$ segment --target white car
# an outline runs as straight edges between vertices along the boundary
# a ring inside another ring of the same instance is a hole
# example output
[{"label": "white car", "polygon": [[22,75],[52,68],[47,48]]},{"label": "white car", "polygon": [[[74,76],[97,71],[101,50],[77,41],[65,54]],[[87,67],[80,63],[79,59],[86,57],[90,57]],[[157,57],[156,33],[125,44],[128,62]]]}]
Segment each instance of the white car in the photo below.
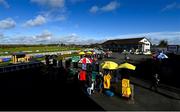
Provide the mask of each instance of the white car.
[{"label": "white car", "polygon": [[152,54],[151,51],[147,51],[149,52],[145,52],[142,54],[147,55],[151,55]]}]

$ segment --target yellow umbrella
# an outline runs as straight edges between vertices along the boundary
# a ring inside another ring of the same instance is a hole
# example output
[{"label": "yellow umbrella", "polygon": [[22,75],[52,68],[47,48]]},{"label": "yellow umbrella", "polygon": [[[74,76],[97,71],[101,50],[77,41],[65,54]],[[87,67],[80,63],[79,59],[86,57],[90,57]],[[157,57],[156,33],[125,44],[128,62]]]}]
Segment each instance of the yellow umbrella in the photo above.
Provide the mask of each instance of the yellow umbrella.
[{"label": "yellow umbrella", "polygon": [[92,54],[92,52],[88,51],[87,54]]},{"label": "yellow umbrella", "polygon": [[84,52],[80,52],[79,55],[84,55],[86,53]]},{"label": "yellow umbrella", "polygon": [[105,61],[105,62],[101,64],[101,65],[103,69],[107,69],[111,70],[118,69],[118,64],[112,61]]},{"label": "yellow umbrella", "polygon": [[135,70],[136,68],[137,67],[133,65],[128,63],[122,63],[124,64],[120,64],[118,68],[124,68],[132,70]]}]

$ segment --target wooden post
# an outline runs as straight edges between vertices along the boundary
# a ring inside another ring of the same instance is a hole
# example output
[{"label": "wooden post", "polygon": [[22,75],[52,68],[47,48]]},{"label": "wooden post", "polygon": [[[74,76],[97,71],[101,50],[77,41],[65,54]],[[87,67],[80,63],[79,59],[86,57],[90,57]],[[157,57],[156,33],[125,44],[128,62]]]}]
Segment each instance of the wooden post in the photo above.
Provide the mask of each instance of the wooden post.
[{"label": "wooden post", "polygon": [[14,63],[14,56],[12,54],[12,63]]},{"label": "wooden post", "polygon": [[15,54],[14,56],[14,64],[18,63],[17,62],[17,58]]}]

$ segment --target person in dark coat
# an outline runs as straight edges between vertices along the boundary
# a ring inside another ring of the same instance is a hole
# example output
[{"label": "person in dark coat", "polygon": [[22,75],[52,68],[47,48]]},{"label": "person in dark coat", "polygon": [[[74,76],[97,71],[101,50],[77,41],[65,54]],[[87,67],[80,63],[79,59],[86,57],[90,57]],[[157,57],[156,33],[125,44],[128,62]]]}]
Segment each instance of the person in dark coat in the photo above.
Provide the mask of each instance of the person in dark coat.
[{"label": "person in dark coat", "polygon": [[96,91],[100,93],[102,93],[103,89],[103,73],[101,72],[100,71],[96,78]]},{"label": "person in dark coat", "polygon": [[154,87],[155,91],[157,91],[159,84],[160,78],[159,80],[159,75],[157,73],[153,75],[152,79],[152,83],[150,88],[153,90]]}]

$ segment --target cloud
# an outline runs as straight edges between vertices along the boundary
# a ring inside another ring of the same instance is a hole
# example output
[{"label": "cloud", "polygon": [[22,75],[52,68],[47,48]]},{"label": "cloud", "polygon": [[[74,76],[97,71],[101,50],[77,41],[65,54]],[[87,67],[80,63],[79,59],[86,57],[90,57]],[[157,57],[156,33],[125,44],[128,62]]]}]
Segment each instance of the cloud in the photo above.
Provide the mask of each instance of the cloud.
[{"label": "cloud", "polygon": [[0,38],[2,38],[4,36],[3,33],[0,33]]},{"label": "cloud", "polygon": [[29,27],[39,26],[45,24],[46,22],[46,18],[41,15],[39,15],[34,19],[32,19],[25,22],[24,26]]},{"label": "cloud", "polygon": [[6,8],[10,8],[10,7],[6,0],[0,0],[0,5],[2,5]]},{"label": "cloud", "polygon": [[146,38],[150,39],[153,44],[158,44],[160,40],[167,40],[169,44],[179,44],[180,42],[180,32],[151,32],[147,33],[143,33],[129,34],[114,36],[110,37],[106,37],[107,40],[112,39],[116,39],[129,38],[144,37],[148,37]]},{"label": "cloud", "polygon": [[106,12],[116,10],[120,5],[118,2],[114,1],[111,2],[105,6],[102,7],[101,10]]},{"label": "cloud", "polygon": [[11,18],[7,18],[3,20],[0,20],[0,29],[10,29],[15,27],[16,26],[16,22]]},{"label": "cloud", "polygon": [[36,39],[36,41],[49,40],[51,39],[53,35],[52,34],[50,31],[46,30],[45,30],[40,34],[35,36],[32,38]]},{"label": "cloud", "polygon": [[128,34],[113,36],[104,37],[101,39],[100,39],[93,37],[89,37],[79,36],[78,34],[74,33],[68,35],[62,36],[54,36],[50,31],[46,30],[45,29],[42,33],[33,35],[17,35],[9,36],[5,35],[2,33],[0,33],[0,44],[6,44],[4,43],[12,44],[14,43],[19,44],[23,43],[24,44],[40,44],[57,43],[74,44],[86,45],[96,43],[101,43],[108,40],[113,39],[119,39],[130,38],[145,37],[149,39],[152,43],[153,44],[158,44],[160,40],[167,40],[169,44],[175,44],[180,45],[180,32],[156,32],[142,33]]},{"label": "cloud", "polygon": [[95,13],[99,11],[104,12],[108,12],[116,10],[118,8],[119,8],[120,5],[121,4],[116,1],[111,1],[111,2],[104,6],[100,7],[96,6],[92,6],[89,11],[92,13]]},{"label": "cloud", "polygon": [[[27,36],[21,35],[19,36],[11,37],[11,41],[9,40],[5,40],[7,41],[9,41],[5,43],[16,44],[32,44],[36,43],[33,38],[32,36]],[[12,40],[13,40],[13,41],[12,42]]]},{"label": "cloud", "polygon": [[11,37],[8,36],[2,33],[0,33],[0,44],[7,44],[12,43],[12,41]]},{"label": "cloud", "polygon": [[64,15],[60,15],[56,17],[57,22],[58,21],[62,21],[66,20],[66,16]]},{"label": "cloud", "polygon": [[42,14],[44,18],[45,17],[48,22],[57,21],[65,21],[67,18],[68,17],[65,10],[64,9],[60,10],[59,8],[59,10],[55,9],[52,9],[48,10],[40,12],[41,16]]},{"label": "cloud", "polygon": [[65,1],[63,0],[32,0],[30,1],[39,5],[51,8],[63,8],[65,4]]},{"label": "cloud", "polygon": [[4,38],[4,34],[2,33],[0,33],[0,39]]},{"label": "cloud", "polygon": [[77,43],[80,39],[79,35],[78,37],[77,34],[73,33],[67,36],[64,36],[60,38],[60,42],[68,44]]},{"label": "cloud", "polygon": [[[39,34],[29,35],[15,35],[7,36],[0,33],[0,44],[45,44],[50,43],[51,40],[53,36],[51,32],[47,30],[44,30],[43,32]],[[2,38],[1,36],[2,34]]]},{"label": "cloud", "polygon": [[92,39],[90,38],[91,39],[83,37],[82,37],[76,34],[77,33],[72,33],[72,34],[65,36],[60,37],[58,42],[60,43],[69,44],[75,44],[86,45],[96,43],[100,43],[103,41],[101,40]]},{"label": "cloud", "polygon": [[94,6],[90,8],[92,9],[88,10],[92,13],[97,13],[95,12],[99,11],[99,7],[98,6]]},{"label": "cloud", "polygon": [[167,5],[161,10],[164,11],[175,9],[180,9],[180,3],[174,2],[172,3]]}]

